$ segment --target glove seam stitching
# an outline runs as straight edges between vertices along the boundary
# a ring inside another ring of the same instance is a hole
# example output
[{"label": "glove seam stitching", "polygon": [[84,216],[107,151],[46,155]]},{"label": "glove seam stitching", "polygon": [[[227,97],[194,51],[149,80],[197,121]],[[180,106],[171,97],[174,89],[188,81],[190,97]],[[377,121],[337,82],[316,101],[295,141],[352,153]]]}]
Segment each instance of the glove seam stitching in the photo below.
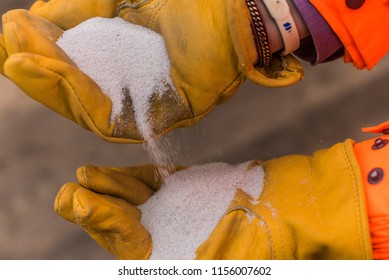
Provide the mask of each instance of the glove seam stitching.
[{"label": "glove seam stitching", "polygon": [[[165,2],[161,4],[161,5],[158,10],[154,13],[153,14],[151,18],[149,24],[150,22],[150,26],[153,26],[155,28],[154,24],[155,24],[157,16],[161,11],[167,3],[168,1],[169,0],[165,0]],[[149,3],[149,5],[153,2],[155,1],[153,1]],[[149,8],[150,11],[153,8]]]},{"label": "glove seam stitching", "polygon": [[214,104],[210,106],[210,110],[211,109],[216,105],[217,105],[220,98],[221,97],[227,92],[230,91],[230,90],[234,84],[235,83],[240,81],[243,73],[241,72],[239,72],[231,82],[231,83],[227,85],[227,86],[217,97],[213,103]]},{"label": "glove seam stitching", "polygon": [[84,167],[82,167],[82,176],[84,180],[84,184],[87,185],[88,185],[88,179],[86,173],[86,168]]},{"label": "glove seam stitching", "polygon": [[352,182],[353,197],[354,197],[353,201],[354,209],[357,211],[354,211],[354,215],[357,222],[357,223],[359,234],[358,233],[359,247],[360,252],[366,259],[365,249],[364,251],[362,243],[363,244],[365,244],[364,236],[362,230],[361,232],[361,227],[362,221],[361,223],[359,212],[360,214],[361,210],[357,201],[359,197],[358,192],[356,185],[356,178],[355,174],[351,165],[351,162],[347,154],[346,148],[344,144],[342,146],[342,154],[348,169]]},{"label": "glove seam stitching", "polygon": [[258,219],[265,224],[265,231],[268,237],[268,238],[270,245],[271,255],[271,259],[277,259],[277,254],[276,249],[274,245],[274,240],[268,225],[265,218],[260,215],[259,215],[254,211],[253,211],[246,207],[240,206],[235,206],[227,211],[225,215],[226,216],[231,213],[235,211],[239,211],[240,210],[252,215]]},{"label": "glove seam stitching", "polygon": [[60,191],[55,202],[56,206],[55,209],[56,213],[60,215],[60,212],[62,207],[62,203],[59,201],[62,201],[63,194],[64,194],[69,185],[69,183],[64,186],[63,191]]}]

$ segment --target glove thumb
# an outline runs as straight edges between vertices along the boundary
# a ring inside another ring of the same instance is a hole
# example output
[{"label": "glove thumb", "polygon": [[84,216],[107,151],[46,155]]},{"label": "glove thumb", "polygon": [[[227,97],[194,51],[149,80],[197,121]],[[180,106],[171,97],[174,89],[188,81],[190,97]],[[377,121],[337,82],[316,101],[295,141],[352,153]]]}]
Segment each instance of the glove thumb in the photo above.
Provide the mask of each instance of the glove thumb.
[{"label": "glove thumb", "polygon": [[121,199],[105,195],[95,193],[86,189],[75,183],[70,183],[63,186],[57,196],[55,202],[55,209],[57,213],[65,219],[79,225],[100,245],[120,259],[147,259],[151,253],[151,239],[150,235],[140,222],[140,210]]}]

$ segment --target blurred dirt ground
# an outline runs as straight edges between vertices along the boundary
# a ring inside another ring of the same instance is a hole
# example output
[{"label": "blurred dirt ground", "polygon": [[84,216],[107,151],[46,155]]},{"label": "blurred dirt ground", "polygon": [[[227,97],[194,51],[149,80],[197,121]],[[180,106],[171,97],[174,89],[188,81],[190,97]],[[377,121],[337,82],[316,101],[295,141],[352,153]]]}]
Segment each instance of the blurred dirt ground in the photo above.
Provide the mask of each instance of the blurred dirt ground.
[{"label": "blurred dirt ground", "polygon": [[[280,89],[272,89],[255,86],[248,82],[226,104],[219,106],[195,127],[177,130],[173,135],[180,145],[185,164],[198,164],[213,161],[224,161],[235,163],[253,159],[265,159],[288,154],[308,154],[349,138],[361,140],[371,136],[360,133],[361,126],[373,125],[389,119],[388,73],[389,59],[385,58],[373,71],[358,71],[341,61],[313,67],[304,63],[306,74],[305,80],[294,86]],[[141,145],[122,145],[105,142],[27,97],[4,77],[0,78],[0,259],[113,259],[110,255],[93,242],[80,228],[63,220],[54,213],[52,205],[56,194],[62,184],[75,180],[75,171],[78,166],[89,163],[97,165],[114,166],[134,165],[148,162],[148,158]],[[3,0],[0,5],[1,14],[12,8],[27,8],[34,1],[12,0]]]}]

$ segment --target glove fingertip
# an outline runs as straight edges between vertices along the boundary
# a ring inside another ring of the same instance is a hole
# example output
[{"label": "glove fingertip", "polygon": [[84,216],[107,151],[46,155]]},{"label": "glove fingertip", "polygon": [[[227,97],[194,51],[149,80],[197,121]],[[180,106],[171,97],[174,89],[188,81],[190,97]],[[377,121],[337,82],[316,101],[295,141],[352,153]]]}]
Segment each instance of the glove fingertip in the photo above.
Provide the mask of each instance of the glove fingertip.
[{"label": "glove fingertip", "polygon": [[87,189],[94,192],[106,194],[107,195],[111,195],[111,193],[106,191],[108,190],[104,188],[106,184],[107,185],[110,186],[109,182],[106,182],[106,177],[104,173],[100,171],[100,168],[93,165],[86,165],[78,168],[76,172],[77,179],[80,184]]},{"label": "glove fingertip", "polygon": [[95,168],[93,165],[84,165],[86,166],[82,166],[78,168],[77,167],[76,176],[78,181],[82,186],[87,187],[89,179],[88,181],[89,175],[88,177],[89,171],[89,170]]},{"label": "glove fingertip", "polygon": [[65,219],[69,221],[74,223],[75,222],[73,210],[73,197],[74,193],[81,187],[78,184],[74,183],[68,183],[64,185],[63,185],[57,195],[54,202],[54,209],[57,214],[61,216]]},{"label": "glove fingertip", "polygon": [[87,220],[93,212],[89,204],[91,203],[91,198],[89,198],[89,203],[88,202],[88,198],[85,196],[88,196],[88,191],[82,188],[81,188],[75,192],[73,199],[73,210],[75,220],[78,224],[83,225],[85,220]]},{"label": "glove fingertip", "polygon": [[16,53],[18,54],[13,54],[8,57],[3,66],[5,75],[18,84],[20,81],[24,80],[29,77],[31,77],[31,71],[29,71],[31,67],[31,65],[35,65],[35,59],[36,58],[31,55],[29,55],[21,53]]},{"label": "glove fingertip", "polygon": [[111,210],[115,205],[109,202],[108,196],[101,195],[93,192],[87,189],[81,187],[73,194],[73,211],[75,222],[85,228],[92,226],[96,227],[96,225],[105,220],[109,215],[110,217]]}]

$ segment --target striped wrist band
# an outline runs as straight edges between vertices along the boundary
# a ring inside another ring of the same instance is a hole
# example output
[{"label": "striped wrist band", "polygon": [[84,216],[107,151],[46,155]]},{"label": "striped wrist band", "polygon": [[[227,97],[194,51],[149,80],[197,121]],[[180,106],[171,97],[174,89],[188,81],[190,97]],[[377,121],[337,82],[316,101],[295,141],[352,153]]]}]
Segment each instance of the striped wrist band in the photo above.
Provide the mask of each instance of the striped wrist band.
[{"label": "striped wrist band", "polygon": [[269,13],[276,23],[281,34],[284,45],[284,50],[281,55],[286,55],[298,49],[300,44],[300,40],[298,31],[294,20],[290,12],[289,6],[286,0],[262,0],[266,7]]}]

